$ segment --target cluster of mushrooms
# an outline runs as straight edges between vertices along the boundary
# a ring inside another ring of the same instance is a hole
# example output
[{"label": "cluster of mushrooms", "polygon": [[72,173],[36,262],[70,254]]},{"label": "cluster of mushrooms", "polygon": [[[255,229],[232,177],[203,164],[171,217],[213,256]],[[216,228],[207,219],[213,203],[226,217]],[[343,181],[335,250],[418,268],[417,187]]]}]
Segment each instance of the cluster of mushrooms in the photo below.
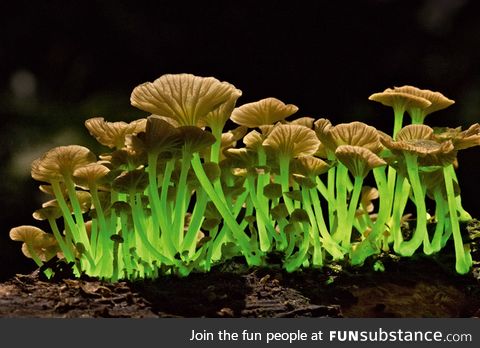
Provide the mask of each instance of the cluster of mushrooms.
[{"label": "cluster of mushrooms", "polygon": [[[130,123],[106,121],[99,117],[87,120],[85,124],[90,134],[111,151],[97,156],[86,147],[75,145],[55,147],[32,163],[31,176],[41,183],[40,190],[53,197],[32,215],[36,220],[48,220],[51,234],[32,226],[14,227],[10,232],[11,239],[23,242],[22,251],[50,276],[54,271],[44,265],[53,257],[70,264],[76,276],[84,274],[108,280],[154,278],[161,274],[187,275],[193,271],[209,271],[212,266],[234,257],[243,257],[249,266],[267,265],[274,253],[288,272],[304,267],[320,267],[338,260],[359,266],[369,257],[385,252],[409,257],[421,249],[427,255],[437,253],[449,243],[454,243],[457,273],[469,273],[472,263],[468,240],[463,240],[459,224],[472,218],[462,207],[458,180],[455,172],[458,151],[480,144],[480,127],[478,123],[463,131],[459,128],[433,129],[424,124],[425,117],[454,103],[440,93],[409,86],[387,89],[368,98],[393,108],[394,120],[393,134],[389,135],[361,122],[333,125],[329,120],[304,117],[288,120],[299,109],[272,97],[235,107],[242,92],[227,82],[186,74],[169,74],[135,87],[130,104],[152,115]],[[238,126],[224,131],[228,119]],[[404,127],[404,117],[407,113],[412,122]],[[410,230],[404,229],[406,217],[410,217]]]}]

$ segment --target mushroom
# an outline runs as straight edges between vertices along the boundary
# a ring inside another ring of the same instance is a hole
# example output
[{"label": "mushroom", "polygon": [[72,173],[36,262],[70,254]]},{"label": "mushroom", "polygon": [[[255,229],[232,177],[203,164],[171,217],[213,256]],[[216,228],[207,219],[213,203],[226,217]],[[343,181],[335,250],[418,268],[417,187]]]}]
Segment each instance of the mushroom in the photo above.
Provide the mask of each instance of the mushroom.
[{"label": "mushroom", "polygon": [[49,260],[57,254],[58,250],[58,246],[57,242],[53,236],[36,227],[25,225],[17,227],[11,229],[9,235],[11,240],[23,242],[22,247],[22,251],[25,256],[34,260],[37,266],[41,267],[43,263]]},{"label": "mushroom", "polygon": [[407,110],[412,120],[412,124],[423,124],[425,117],[433,112],[441,110],[446,108],[454,104],[454,101],[446,97],[441,93],[406,85],[401,87],[394,87],[394,91],[397,92],[404,93],[423,98],[429,101],[431,104],[425,108],[414,107],[413,105]]},{"label": "mushroom", "polygon": [[[339,161],[345,165],[354,177],[354,185],[350,200],[349,206],[347,206],[346,198],[346,191],[342,189],[337,191],[340,195],[337,199],[338,223],[338,229],[334,236],[338,240],[342,240],[342,246],[348,250],[350,246],[352,228],[363,184],[364,179],[371,170],[378,167],[387,165],[387,163],[367,148],[359,146],[345,145],[341,145],[336,148],[335,154]],[[346,182],[337,182],[337,187],[346,187]],[[383,224],[383,220],[380,220],[380,224]],[[382,174],[376,173],[380,176]]]},{"label": "mushroom", "polygon": [[[285,193],[289,191],[289,179],[290,163],[291,159],[300,157],[313,155],[317,150],[320,142],[316,136],[314,131],[303,126],[287,124],[277,124],[272,130],[265,139],[262,144],[265,148],[275,154],[278,159],[280,171],[280,182],[282,189]],[[289,211],[293,211],[293,207],[292,203],[288,197],[284,196],[285,203]]]},{"label": "mushroom", "polygon": [[400,91],[387,88],[382,92],[373,94],[367,99],[378,102],[386,106],[392,107],[394,112],[394,122],[393,137],[395,137],[398,132],[402,127],[403,123],[403,118],[405,111],[415,109],[424,110],[433,104],[431,102],[423,97]]},{"label": "mushroom", "polygon": [[85,125],[91,135],[101,144],[109,147],[110,148],[122,149],[125,145],[125,140],[127,135],[137,134],[145,130],[146,124],[146,119],[141,119],[133,121],[129,123],[123,122],[106,122],[103,117],[95,117],[85,121]]},{"label": "mushroom", "polygon": [[281,121],[290,116],[298,111],[298,107],[292,104],[285,104],[281,101],[275,98],[266,98],[259,101],[250,103],[244,104],[234,109],[230,117],[232,121],[240,125],[252,128],[268,125],[272,125],[276,122]]},{"label": "mushroom", "polygon": [[146,82],[134,88],[130,100],[132,105],[142,110],[155,114],[169,117],[177,121],[180,126],[204,126],[207,120],[206,118],[208,114],[232,98],[233,95],[238,95],[238,90],[232,85],[226,82],[222,82],[212,77],[201,77],[188,74],[167,74],[160,77],[153,82]]}]

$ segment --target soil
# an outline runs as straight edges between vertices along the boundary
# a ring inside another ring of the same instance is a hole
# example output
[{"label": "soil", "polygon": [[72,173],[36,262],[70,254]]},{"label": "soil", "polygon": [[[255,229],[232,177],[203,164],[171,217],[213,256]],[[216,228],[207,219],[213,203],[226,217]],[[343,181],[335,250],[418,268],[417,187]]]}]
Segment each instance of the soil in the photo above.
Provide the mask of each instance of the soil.
[{"label": "soil", "polygon": [[[27,275],[19,275],[0,285],[0,317],[54,317],[58,318],[89,317],[143,318],[148,317],[369,317],[449,317],[480,317],[480,268],[477,262],[471,273],[465,276],[458,276],[454,271],[452,250],[434,257],[416,257],[400,259],[387,254],[380,255],[378,259],[384,265],[385,271],[374,271],[373,260],[359,268],[342,267],[338,264],[319,270],[312,269],[288,274],[279,267],[248,269],[239,261],[233,260],[205,274],[191,274],[188,278],[162,277],[154,281],[106,283],[93,279],[76,279],[66,276],[60,276],[52,280],[45,280],[39,270]],[[480,260],[478,248],[474,244],[473,255],[475,260]],[[479,230],[480,223],[475,222],[474,228]]]}]

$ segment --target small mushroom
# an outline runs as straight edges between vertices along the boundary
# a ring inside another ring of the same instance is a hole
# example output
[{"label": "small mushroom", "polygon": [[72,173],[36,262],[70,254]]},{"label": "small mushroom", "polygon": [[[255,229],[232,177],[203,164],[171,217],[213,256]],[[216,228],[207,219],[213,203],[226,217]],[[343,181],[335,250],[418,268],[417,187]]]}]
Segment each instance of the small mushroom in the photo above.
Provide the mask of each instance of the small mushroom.
[{"label": "small mushroom", "polygon": [[122,122],[106,122],[103,117],[95,117],[85,121],[85,125],[89,132],[100,144],[113,148],[120,149],[125,146],[125,139],[127,135],[136,134],[145,130],[146,124],[146,119],[136,120],[130,123]]},{"label": "small mushroom", "polygon": [[96,157],[88,148],[76,145],[71,145],[67,146],[62,146],[51,149],[40,158],[32,162],[31,171],[32,178],[39,181],[48,182],[56,181],[59,182],[63,181],[65,177],[71,177],[76,169],[96,161]]},{"label": "small mushroom", "polygon": [[298,111],[298,107],[292,104],[285,104],[281,101],[275,98],[267,98],[256,102],[244,104],[234,109],[231,116],[231,120],[240,125],[252,128],[273,124],[284,119]]},{"label": "small mushroom", "polygon": [[10,231],[10,238],[14,241],[18,241],[23,242],[22,247],[22,251],[26,257],[34,259],[37,264],[41,261],[47,261],[56,255],[58,251],[58,244],[53,236],[36,227],[26,225],[13,228]]},{"label": "small mushroom", "polygon": [[371,169],[378,167],[383,166],[387,164],[384,160],[368,149],[360,146],[342,145],[336,149],[335,154],[338,159],[347,167],[354,177],[360,177],[365,178]]},{"label": "small mushroom", "polygon": [[279,124],[273,128],[273,129],[263,142],[263,146],[275,152],[277,157],[294,158],[313,155],[317,150],[320,142],[316,136],[314,131],[303,126],[287,124]]}]

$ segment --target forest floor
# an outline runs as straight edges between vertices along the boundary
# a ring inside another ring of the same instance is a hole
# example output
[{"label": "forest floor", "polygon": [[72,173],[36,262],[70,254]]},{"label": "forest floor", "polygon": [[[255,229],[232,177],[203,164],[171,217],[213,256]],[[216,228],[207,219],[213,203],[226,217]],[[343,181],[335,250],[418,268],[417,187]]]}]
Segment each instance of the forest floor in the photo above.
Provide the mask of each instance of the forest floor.
[{"label": "forest floor", "polygon": [[[209,273],[194,273],[185,278],[165,276],[152,281],[124,282],[111,283],[85,278],[58,277],[53,280],[45,280],[38,270],[29,275],[18,275],[0,285],[0,317],[36,317],[40,318],[113,317],[120,318],[173,317],[325,317],[432,317],[437,318],[480,317],[480,265],[476,262],[472,272],[462,277],[455,273],[453,251],[447,250],[434,257],[416,256],[409,258],[399,258],[386,253],[378,257],[386,270],[374,271],[372,261],[359,268],[343,267],[335,265],[319,270],[312,269],[289,273],[278,267],[247,269],[243,263],[235,260],[216,267]],[[480,232],[480,223],[475,221],[469,225],[470,231]],[[475,247],[473,251],[474,259],[478,261],[480,252]]]}]

